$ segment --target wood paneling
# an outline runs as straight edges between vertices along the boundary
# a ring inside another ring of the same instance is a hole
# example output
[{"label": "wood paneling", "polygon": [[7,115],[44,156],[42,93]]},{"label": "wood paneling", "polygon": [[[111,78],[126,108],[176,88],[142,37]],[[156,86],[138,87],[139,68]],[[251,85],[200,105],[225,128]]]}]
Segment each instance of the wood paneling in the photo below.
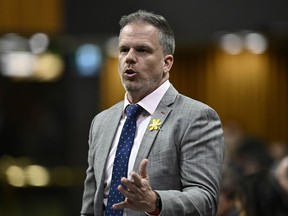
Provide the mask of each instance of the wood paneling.
[{"label": "wood paneling", "polygon": [[[281,141],[288,142],[288,116],[287,112],[288,108],[288,69],[285,56],[271,52],[260,55],[255,55],[248,52],[244,52],[238,55],[229,55],[217,49],[189,49],[181,50],[180,48],[175,56],[175,62],[170,73],[170,80],[179,92],[208,104],[216,110],[221,118],[224,125],[232,121],[238,122],[246,133],[256,135],[266,139],[271,142],[276,141]],[[123,99],[124,91],[117,70],[117,59],[109,59],[101,78],[101,86],[102,108],[106,108]]]},{"label": "wood paneling", "polygon": [[62,0],[0,0],[0,33],[4,33],[11,32],[29,34],[40,31],[45,32],[51,34],[58,34],[63,27],[62,4]]},{"label": "wood paneling", "polygon": [[195,51],[191,50],[179,54],[176,59],[171,76],[171,81],[182,93],[206,103],[214,108],[220,116],[224,124],[227,122],[234,121],[238,122],[246,133],[257,135],[270,141],[283,141],[288,142],[288,117],[287,113],[288,107],[288,93],[287,89],[288,81],[288,70],[285,56],[277,55],[272,52],[260,55],[255,55],[248,52],[244,52],[238,55],[230,55],[218,50]]},{"label": "wood paneling", "polygon": [[101,110],[106,109],[116,103],[124,99],[124,96],[125,92],[120,79],[118,71],[118,60],[115,58],[108,58],[107,60],[100,78],[100,86],[101,94],[100,92],[101,98]]}]

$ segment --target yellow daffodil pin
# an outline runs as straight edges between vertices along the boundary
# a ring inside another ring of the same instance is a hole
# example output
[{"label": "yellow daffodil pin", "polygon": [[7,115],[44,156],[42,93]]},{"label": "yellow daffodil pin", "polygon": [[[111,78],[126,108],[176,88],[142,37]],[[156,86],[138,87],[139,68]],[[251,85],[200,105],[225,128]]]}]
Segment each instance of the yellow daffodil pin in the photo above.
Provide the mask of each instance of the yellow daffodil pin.
[{"label": "yellow daffodil pin", "polygon": [[149,126],[149,130],[151,131],[160,129],[160,125],[162,124],[160,120],[161,119],[153,119],[151,124]]}]

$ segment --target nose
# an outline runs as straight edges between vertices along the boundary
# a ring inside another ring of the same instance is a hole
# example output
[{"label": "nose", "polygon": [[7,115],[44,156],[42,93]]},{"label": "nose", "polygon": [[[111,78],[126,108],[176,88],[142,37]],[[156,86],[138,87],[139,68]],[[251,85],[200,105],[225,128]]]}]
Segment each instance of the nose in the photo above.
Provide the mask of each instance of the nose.
[{"label": "nose", "polygon": [[130,49],[126,56],[126,63],[131,63],[129,64],[134,63],[136,62],[136,58],[135,51],[132,49]]}]

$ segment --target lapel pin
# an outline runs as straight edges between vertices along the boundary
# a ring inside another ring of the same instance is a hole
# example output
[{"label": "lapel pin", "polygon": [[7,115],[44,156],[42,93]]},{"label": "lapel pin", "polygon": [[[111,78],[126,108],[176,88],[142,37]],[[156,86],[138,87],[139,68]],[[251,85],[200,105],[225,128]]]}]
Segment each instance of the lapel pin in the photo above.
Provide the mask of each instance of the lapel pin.
[{"label": "lapel pin", "polygon": [[160,119],[153,119],[151,124],[149,126],[149,130],[151,131],[160,129],[160,125],[162,124]]}]

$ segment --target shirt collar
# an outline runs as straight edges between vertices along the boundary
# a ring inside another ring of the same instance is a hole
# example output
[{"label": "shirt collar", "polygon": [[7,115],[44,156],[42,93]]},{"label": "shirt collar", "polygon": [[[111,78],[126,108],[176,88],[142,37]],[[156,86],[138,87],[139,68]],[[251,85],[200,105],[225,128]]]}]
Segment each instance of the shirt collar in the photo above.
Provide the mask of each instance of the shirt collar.
[{"label": "shirt collar", "polygon": [[[156,109],[162,98],[170,86],[170,84],[169,80],[168,80],[164,82],[164,83],[151,93],[145,97],[140,101],[136,104],[138,104],[143,108],[151,115],[155,112]],[[126,106],[130,104],[127,98],[127,91],[125,94],[124,102],[124,106],[123,111],[124,111]]]}]

